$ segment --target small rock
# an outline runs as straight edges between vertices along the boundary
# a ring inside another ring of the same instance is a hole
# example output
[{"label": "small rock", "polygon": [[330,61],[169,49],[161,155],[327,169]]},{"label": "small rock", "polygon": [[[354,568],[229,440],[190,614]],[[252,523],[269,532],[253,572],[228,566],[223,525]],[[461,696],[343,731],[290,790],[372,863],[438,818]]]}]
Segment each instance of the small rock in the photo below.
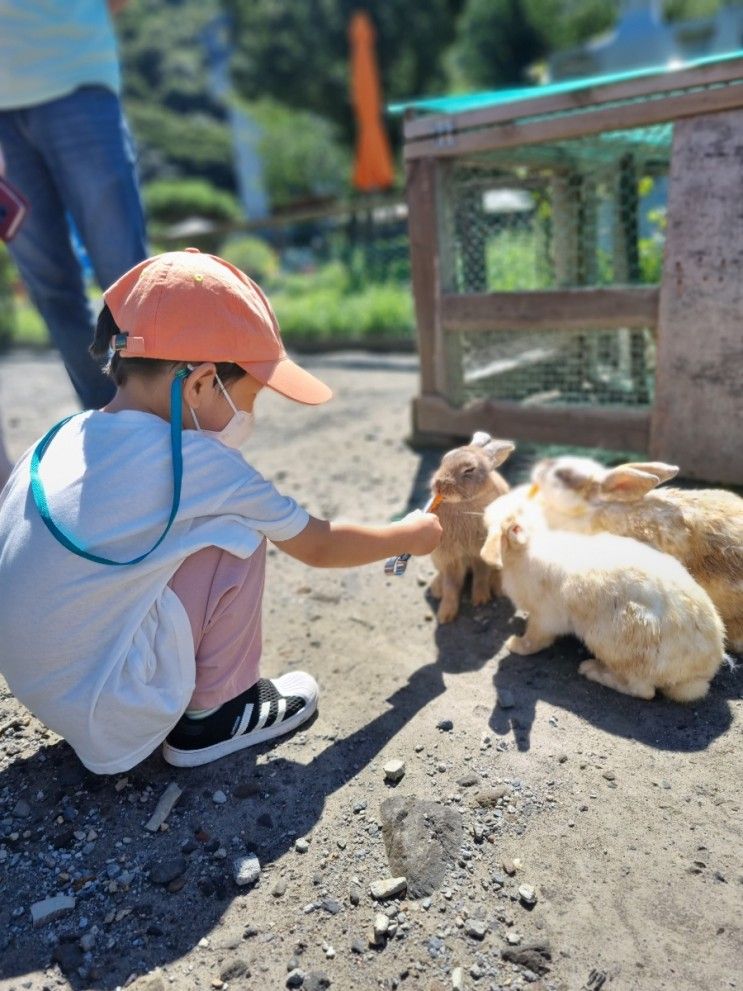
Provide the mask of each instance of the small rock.
[{"label": "small rock", "polygon": [[437,724],[437,728],[443,732],[449,732],[453,730],[454,725],[452,719],[441,719]]},{"label": "small rock", "polygon": [[23,799],[19,799],[16,803],[11,814],[15,818],[27,818],[31,813],[31,808],[28,802]]},{"label": "small rock", "polygon": [[217,790],[212,794],[212,799],[215,804],[225,804],[227,801],[227,797],[225,793],[221,790]]},{"label": "small rock", "polygon": [[515,701],[513,693],[508,688],[499,688],[497,692],[497,703],[500,708],[505,709],[514,707]]},{"label": "small rock", "polygon": [[374,934],[377,940],[385,938],[389,930],[390,920],[384,913],[376,913],[374,921]]},{"label": "small rock", "polygon": [[551,950],[549,941],[526,944],[518,949],[505,949],[501,955],[504,960],[526,967],[541,977],[550,970]]},{"label": "small rock", "polygon": [[487,922],[484,920],[475,918],[471,918],[466,920],[464,928],[466,934],[475,939],[479,940],[483,940],[489,929]]},{"label": "small rock", "polygon": [[522,884],[518,889],[518,895],[523,904],[527,906],[532,906],[536,904],[537,900],[537,895],[533,886],[526,884]]},{"label": "small rock", "polygon": [[294,845],[296,852],[303,854],[309,851],[309,843],[307,839],[303,838],[298,838]]},{"label": "small rock", "polygon": [[66,912],[74,909],[76,904],[76,898],[69,896],[60,894],[32,904],[30,911],[33,925],[37,926],[50,921],[58,917]]},{"label": "small rock", "polygon": [[478,805],[485,808],[496,806],[500,800],[507,796],[512,791],[509,785],[498,785],[491,788],[483,789],[475,795],[475,800]]},{"label": "small rock", "polygon": [[517,932],[509,931],[506,935],[507,942],[512,946],[519,945],[522,939],[521,935]]},{"label": "small rock", "polygon": [[377,880],[370,884],[370,892],[373,898],[377,900],[385,900],[403,892],[407,886],[407,879],[404,877],[396,877]]},{"label": "small rock", "polygon": [[330,986],[332,982],[329,976],[324,971],[312,971],[307,974],[303,985],[304,991],[322,991]]},{"label": "small rock", "polygon": [[513,860],[505,859],[502,863],[503,870],[510,876],[515,875],[517,869],[516,865]]},{"label": "small rock", "polygon": [[366,952],[366,948],[362,940],[357,938],[352,940],[351,945],[351,952],[358,955],[362,955]]},{"label": "small rock", "polygon": [[150,870],[150,879],[156,884],[166,886],[170,883],[184,874],[187,869],[187,863],[184,857],[178,856],[179,857],[170,858],[154,865]]},{"label": "small rock", "polygon": [[333,915],[335,915],[341,912],[343,908],[342,904],[335,899],[327,898],[322,901],[321,906],[324,910]]},{"label": "small rock", "polygon": [[297,988],[301,987],[305,979],[305,974],[301,969],[297,968],[290,971],[286,979],[286,986],[290,988]]},{"label": "small rock", "polygon": [[354,906],[358,906],[360,903],[362,895],[362,889],[358,884],[352,883],[349,887],[349,897],[350,903]]},{"label": "small rock", "polygon": [[608,771],[604,771],[602,776],[608,781],[616,781],[616,776],[614,772],[610,770],[606,770]]},{"label": "small rock", "polygon": [[259,878],[261,871],[261,867],[257,856],[253,853],[249,853],[233,860],[233,875],[235,882],[238,886],[246,886],[254,884]]},{"label": "small rock", "polygon": [[455,967],[451,973],[451,981],[452,991],[463,991],[464,987],[464,972],[462,967]]},{"label": "small rock", "polygon": [[397,783],[404,777],[406,769],[405,764],[402,760],[394,759],[387,762],[383,768],[385,780],[391,783]]},{"label": "small rock", "polygon": [[287,887],[287,882],[283,879],[279,879],[272,888],[271,893],[273,897],[278,898],[282,897],[286,893]]},{"label": "small rock", "polygon": [[476,773],[471,772],[459,778],[456,782],[458,786],[465,788],[474,786],[480,783],[480,778]]}]

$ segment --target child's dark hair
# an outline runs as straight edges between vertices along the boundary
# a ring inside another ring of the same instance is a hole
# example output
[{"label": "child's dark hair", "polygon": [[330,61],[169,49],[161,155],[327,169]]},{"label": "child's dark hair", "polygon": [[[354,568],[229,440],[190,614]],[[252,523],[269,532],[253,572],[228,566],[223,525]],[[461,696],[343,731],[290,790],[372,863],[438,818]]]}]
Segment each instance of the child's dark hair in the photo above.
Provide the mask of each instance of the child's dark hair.
[{"label": "child's dark hair", "polygon": [[[111,377],[117,386],[123,386],[131,374],[152,377],[161,374],[166,366],[174,367],[183,364],[183,361],[148,358],[124,358],[116,351],[111,352],[111,338],[121,332],[108,306],[104,304],[98,318],[93,341],[88,350],[95,359],[105,359],[104,372]],[[246,374],[240,366],[227,362],[215,362],[217,374],[224,384],[238,380]],[[200,363],[194,360],[193,364]]]}]

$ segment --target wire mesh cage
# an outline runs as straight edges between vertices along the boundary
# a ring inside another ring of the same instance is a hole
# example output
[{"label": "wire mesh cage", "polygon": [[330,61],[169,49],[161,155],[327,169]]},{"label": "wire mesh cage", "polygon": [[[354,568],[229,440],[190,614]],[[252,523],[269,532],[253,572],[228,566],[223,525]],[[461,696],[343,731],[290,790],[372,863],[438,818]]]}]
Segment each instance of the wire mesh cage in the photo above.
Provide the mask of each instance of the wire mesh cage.
[{"label": "wire mesh cage", "polygon": [[[458,160],[451,170],[445,189],[450,249],[446,279],[449,291],[460,294],[629,285],[654,285],[660,281],[665,235],[665,207],[673,125],[662,124],[550,143],[498,150]],[[458,334],[449,357],[462,373],[453,375],[451,401],[458,406],[479,398],[504,399],[541,405],[587,403],[598,405],[648,406],[653,401],[655,353],[651,330],[634,328],[603,332],[489,330]]]}]

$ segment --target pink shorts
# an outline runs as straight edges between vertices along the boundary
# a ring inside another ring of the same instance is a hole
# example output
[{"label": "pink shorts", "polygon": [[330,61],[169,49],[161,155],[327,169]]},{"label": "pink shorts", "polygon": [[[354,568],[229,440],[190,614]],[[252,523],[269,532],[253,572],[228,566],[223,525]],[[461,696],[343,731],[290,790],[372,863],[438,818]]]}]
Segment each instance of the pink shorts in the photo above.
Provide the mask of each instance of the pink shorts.
[{"label": "pink shorts", "polygon": [[219,706],[251,687],[259,678],[262,643],[261,611],[265,577],[266,539],[248,559],[239,558],[216,547],[205,548],[185,559],[168,584],[182,602],[190,620],[196,657],[196,683],[188,709],[205,709]]}]

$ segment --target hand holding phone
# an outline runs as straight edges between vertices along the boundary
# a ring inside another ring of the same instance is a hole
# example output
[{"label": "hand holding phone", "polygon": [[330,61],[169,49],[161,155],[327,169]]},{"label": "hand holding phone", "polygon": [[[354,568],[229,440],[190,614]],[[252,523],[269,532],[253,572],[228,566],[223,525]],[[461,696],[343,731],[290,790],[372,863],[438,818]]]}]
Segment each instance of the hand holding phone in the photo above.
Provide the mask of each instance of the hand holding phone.
[{"label": "hand holding phone", "polygon": [[19,229],[28,210],[28,202],[20,192],[0,174],[0,239],[7,242],[11,240]]}]

